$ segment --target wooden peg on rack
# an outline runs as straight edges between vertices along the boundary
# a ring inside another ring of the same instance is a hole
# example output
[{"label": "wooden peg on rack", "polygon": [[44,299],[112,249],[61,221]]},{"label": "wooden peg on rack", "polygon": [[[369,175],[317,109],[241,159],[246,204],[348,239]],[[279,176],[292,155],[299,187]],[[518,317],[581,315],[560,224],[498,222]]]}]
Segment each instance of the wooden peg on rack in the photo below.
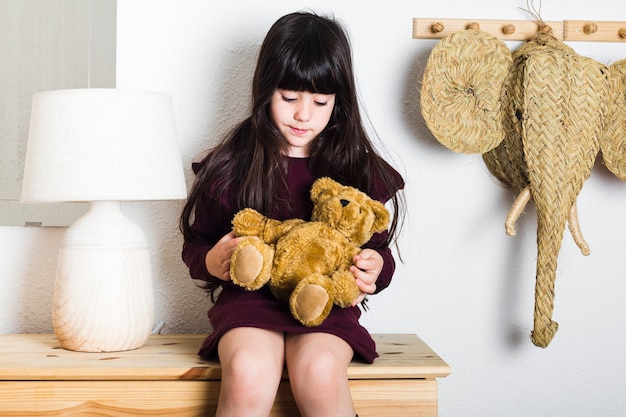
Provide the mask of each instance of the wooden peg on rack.
[{"label": "wooden peg on rack", "polygon": [[586,35],[592,34],[597,32],[598,28],[596,23],[589,23],[584,26],[583,31]]},{"label": "wooden peg on rack", "polygon": [[502,33],[505,35],[510,35],[514,34],[516,29],[515,25],[511,24],[508,24],[502,27]]},{"label": "wooden peg on rack", "polygon": [[626,41],[626,22],[593,21],[567,20],[564,23],[564,34],[563,39],[566,41],[588,41],[611,42],[622,42]]},{"label": "wooden peg on rack", "polygon": [[558,39],[562,39],[563,27],[563,22],[543,22],[543,25],[535,21],[521,20],[511,21],[483,19],[478,20],[460,19],[447,19],[437,18],[433,19],[423,18],[413,18],[413,39],[435,39],[442,38],[452,33],[470,28],[483,30],[503,40],[527,40],[535,38],[538,32],[546,30]]},{"label": "wooden peg on rack", "polygon": [[445,26],[440,22],[435,22],[431,27],[432,34],[433,33],[440,33],[444,31],[445,30]]},{"label": "wooden peg on rack", "polygon": [[539,33],[544,34],[553,34],[553,28],[549,25],[544,23],[540,23],[539,26]]}]

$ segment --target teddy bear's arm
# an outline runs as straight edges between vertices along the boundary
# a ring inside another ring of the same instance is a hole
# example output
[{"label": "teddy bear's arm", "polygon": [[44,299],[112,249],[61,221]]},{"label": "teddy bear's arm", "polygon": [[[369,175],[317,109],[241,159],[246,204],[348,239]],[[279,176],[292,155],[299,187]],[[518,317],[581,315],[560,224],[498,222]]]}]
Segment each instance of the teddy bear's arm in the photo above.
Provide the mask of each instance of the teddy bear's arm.
[{"label": "teddy bear's arm", "polygon": [[267,243],[275,243],[282,237],[292,230],[295,227],[306,222],[300,219],[290,219],[285,221],[281,221],[270,219],[268,219],[267,223],[260,238]]},{"label": "teddy bear's arm", "polygon": [[282,221],[269,218],[263,215],[255,210],[250,208],[246,208],[237,213],[233,221],[233,230],[237,236],[257,236],[266,243],[273,244],[281,237],[288,232],[294,227],[305,222],[300,219],[293,219]]}]

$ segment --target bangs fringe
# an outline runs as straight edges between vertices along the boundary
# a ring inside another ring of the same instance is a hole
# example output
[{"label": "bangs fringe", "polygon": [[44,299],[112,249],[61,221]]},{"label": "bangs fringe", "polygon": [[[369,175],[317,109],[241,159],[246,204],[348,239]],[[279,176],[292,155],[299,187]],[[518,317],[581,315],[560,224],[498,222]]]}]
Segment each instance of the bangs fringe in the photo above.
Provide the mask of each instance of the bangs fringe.
[{"label": "bangs fringe", "polygon": [[330,53],[323,48],[317,47],[316,51],[310,50],[314,48],[293,49],[300,51],[296,55],[291,57],[284,67],[284,72],[281,80],[277,86],[282,89],[296,91],[308,91],[312,93],[327,94],[333,94],[340,90],[338,80],[342,78],[337,73],[337,68],[329,59]]}]

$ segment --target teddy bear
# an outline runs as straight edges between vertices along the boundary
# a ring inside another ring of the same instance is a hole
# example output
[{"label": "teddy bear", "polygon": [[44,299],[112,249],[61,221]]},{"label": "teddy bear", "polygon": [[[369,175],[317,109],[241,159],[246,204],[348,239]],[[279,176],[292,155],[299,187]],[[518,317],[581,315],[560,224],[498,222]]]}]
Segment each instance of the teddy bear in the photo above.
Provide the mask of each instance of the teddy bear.
[{"label": "teddy bear", "polygon": [[300,219],[277,220],[269,218],[249,207],[238,212],[233,219],[233,230],[236,235],[243,237],[231,257],[230,275],[234,283],[248,290],[257,290],[267,284],[275,297],[288,303],[292,316],[306,327],[319,326],[329,314],[333,304],[342,307],[349,307],[360,294],[355,278],[349,269],[353,262],[353,256],[359,253],[362,245],[369,241],[373,234],[386,230],[391,216],[384,204],[371,198],[356,188],[343,185],[327,177],[316,179],[311,188],[310,196],[314,206],[310,222]]}]

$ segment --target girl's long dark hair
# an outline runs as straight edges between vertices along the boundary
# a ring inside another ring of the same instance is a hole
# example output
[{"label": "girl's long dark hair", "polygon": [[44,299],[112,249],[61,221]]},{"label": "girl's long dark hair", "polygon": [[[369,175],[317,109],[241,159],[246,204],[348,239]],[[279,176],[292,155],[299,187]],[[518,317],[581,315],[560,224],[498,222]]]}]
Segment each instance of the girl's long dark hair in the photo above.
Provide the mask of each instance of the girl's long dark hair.
[{"label": "girl's long dark hair", "polygon": [[[329,176],[346,185],[353,186],[369,194],[376,190],[389,190],[394,215],[389,234],[391,240],[395,235],[402,208],[396,191],[403,186],[402,180],[375,150],[364,128],[360,114],[352,65],[351,49],[348,38],[341,26],[332,19],[309,13],[293,13],[280,18],[270,29],[261,47],[253,79],[251,115],[237,126],[223,141],[213,148],[205,158],[180,218],[181,229],[186,239],[194,240],[192,228],[195,207],[201,199],[208,199],[211,207],[220,207],[220,198],[225,190],[237,190],[237,209],[251,207],[268,215],[276,200],[273,190],[277,189],[277,181],[286,181],[286,153],[288,144],[271,121],[270,102],[276,88],[326,94],[335,94],[335,105],[327,128],[310,144],[310,167],[315,176]],[[374,178],[380,179],[381,184],[374,184]]]}]

